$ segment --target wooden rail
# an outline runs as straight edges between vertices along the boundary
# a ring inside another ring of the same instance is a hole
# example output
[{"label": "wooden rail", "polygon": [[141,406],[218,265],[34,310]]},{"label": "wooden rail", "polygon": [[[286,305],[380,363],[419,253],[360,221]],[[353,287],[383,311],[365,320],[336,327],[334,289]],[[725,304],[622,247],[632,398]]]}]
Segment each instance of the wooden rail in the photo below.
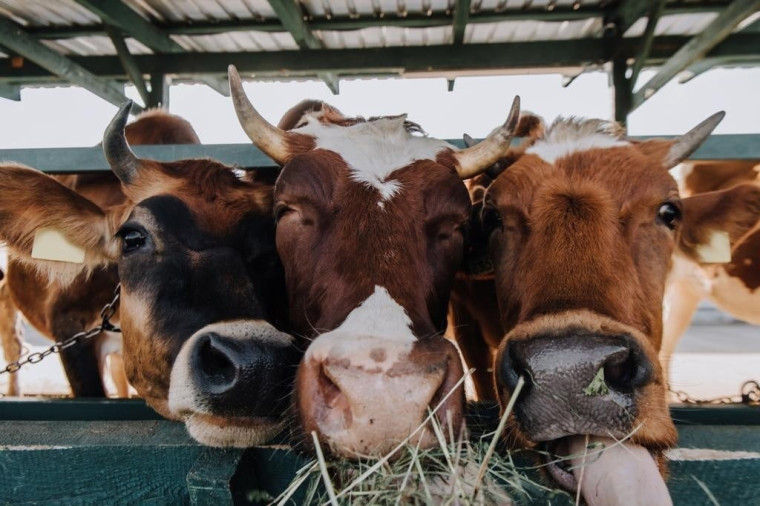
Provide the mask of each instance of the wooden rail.
[{"label": "wooden rail", "polygon": [[[246,169],[271,168],[275,165],[271,160],[251,144],[211,144],[209,145],[181,145],[137,146],[133,149],[139,156],[162,161],[171,161],[190,158],[213,158],[225,164]],[[80,148],[14,149],[0,150],[0,161],[11,161],[18,162],[48,173],[70,173],[109,170],[100,146]],[[711,160],[760,159],[760,134],[712,135],[691,157],[695,160]],[[448,141],[459,147],[463,147],[462,139],[453,139]],[[641,140],[651,137],[632,137]]]}]

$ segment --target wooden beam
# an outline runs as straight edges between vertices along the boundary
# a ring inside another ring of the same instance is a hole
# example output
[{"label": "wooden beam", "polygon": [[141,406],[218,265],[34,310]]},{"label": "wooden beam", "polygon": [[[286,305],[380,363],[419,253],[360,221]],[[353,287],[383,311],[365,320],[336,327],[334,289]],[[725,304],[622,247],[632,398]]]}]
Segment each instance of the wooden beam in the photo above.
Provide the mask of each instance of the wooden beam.
[{"label": "wooden beam", "polygon": [[456,0],[453,14],[454,18],[453,23],[453,43],[457,45],[463,44],[467,24],[469,19],[471,7],[471,0]]},{"label": "wooden beam", "polygon": [[[127,98],[124,94],[121,85],[97,77],[78,64],[54,51],[27,34],[17,25],[4,17],[0,17],[0,43],[27,59],[35,63],[41,67],[73,84],[80,86],[100,97],[116,105],[121,105]],[[142,109],[137,105],[132,111],[138,112]]]},{"label": "wooden beam", "polygon": [[118,57],[127,75],[136,88],[145,106],[149,107],[153,106],[150,102],[151,97],[145,81],[142,74],[139,69],[138,65],[129,51],[121,32],[118,28],[111,26],[107,26],[106,29],[109,37],[116,50]]},{"label": "wooden beam", "polygon": [[303,49],[319,49],[323,47],[322,42],[316,38],[304,20],[304,15],[300,3],[296,0],[268,0],[270,5],[277,15],[283,26],[291,35],[299,47]]},{"label": "wooden beam", "polygon": [[0,83],[0,98],[8,99],[14,101],[21,101],[20,90],[21,86],[10,84],[4,83]]},{"label": "wooden beam", "polygon": [[616,9],[608,16],[607,21],[615,24],[616,28],[616,36],[622,37],[635,22],[647,13],[648,2],[641,0],[620,0]]},{"label": "wooden beam", "polygon": [[323,72],[318,74],[318,76],[328,87],[333,94],[334,95],[339,95],[339,85],[340,83],[338,74],[331,72]]},{"label": "wooden beam", "polygon": [[626,125],[628,116],[631,110],[631,102],[632,96],[631,81],[626,78],[627,64],[625,57],[617,56],[612,63],[612,80],[614,96],[614,119],[622,125]]},{"label": "wooden beam", "polygon": [[699,34],[694,37],[674,54],[659,70],[657,74],[653,77],[634,94],[631,111],[635,109],[665,85],[680,72],[703,57],[714,47],[731,34],[733,30],[740,22],[760,8],[760,0],[735,0],[722,12]]},{"label": "wooden beam", "polygon": [[[213,53],[182,53],[173,55],[137,54],[133,56],[144,74],[164,73],[175,76],[175,81],[194,74],[225,74],[228,63],[235,64],[241,73],[253,73],[259,78],[295,79],[316,77],[319,72],[333,72],[342,75],[385,76],[409,73],[439,72],[450,75],[471,70],[491,71],[495,74],[514,69],[548,69],[566,67],[593,67],[608,61],[604,39],[583,39],[577,40],[543,41],[488,44],[476,44],[348,49],[309,50],[307,59],[302,51],[294,50],[269,52]],[[61,82],[48,71],[28,61],[20,68],[15,67],[6,59],[0,59],[0,81],[24,84]],[[731,35],[708,53],[708,57],[726,57],[739,58],[756,57],[760,41],[760,35],[737,33]],[[116,56],[71,56],[70,59],[98,76],[123,79],[126,75]],[[675,36],[655,37],[647,65],[659,65],[668,59],[689,41],[691,37]],[[620,55],[630,59],[634,57],[640,46],[640,39],[621,40]]]},{"label": "wooden beam", "polygon": [[163,73],[155,73],[150,76],[151,89],[149,101],[150,107],[161,107],[168,110],[169,109],[170,87],[170,81]]},{"label": "wooden beam", "polygon": [[[145,45],[155,52],[175,54],[184,53],[185,49],[170,37],[120,0],[74,0],[79,4],[97,15],[106,24],[120,28],[124,33]],[[229,89],[225,80],[212,77],[200,76],[197,81],[202,82],[221,94],[229,97]]]},{"label": "wooden beam", "polygon": [[630,88],[634,90],[639,74],[643,67],[649,56],[654,38],[656,27],[664,9],[665,4],[665,0],[652,0],[649,12],[647,24],[643,37],[641,48],[632,67],[630,79]]}]

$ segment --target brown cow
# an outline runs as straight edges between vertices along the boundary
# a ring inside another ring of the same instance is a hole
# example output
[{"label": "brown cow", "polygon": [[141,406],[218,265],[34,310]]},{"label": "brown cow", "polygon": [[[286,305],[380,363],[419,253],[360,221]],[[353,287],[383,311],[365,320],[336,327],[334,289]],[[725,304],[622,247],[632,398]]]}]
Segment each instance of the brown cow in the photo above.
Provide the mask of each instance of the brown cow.
[{"label": "brown cow", "polygon": [[559,119],[488,186],[483,199],[481,221],[493,265],[497,307],[487,306],[477,318],[493,318],[496,310],[500,328],[484,334],[495,353],[493,384],[502,407],[507,404],[521,376],[527,382],[508,421],[507,438],[516,446],[562,455],[572,454],[575,465],[586,450],[585,437],[609,447],[599,465],[566,467],[547,457],[546,468],[553,481],[570,490],[578,488],[581,469],[586,473],[580,487],[588,504],[661,504],[668,501],[666,489],[658,471],[663,469],[663,451],[676,443],[676,432],[666,404],[666,385],[657,358],[662,336],[662,299],[674,247],[693,257],[699,245],[709,241],[713,229],[726,230],[736,241],[755,223],[760,207],[760,188],[745,185],[726,191],[681,200],[676,183],[667,171],[694,151],[722,119],[722,113],[713,116],[679,139],[636,142],[626,139],[618,125],[598,120]]},{"label": "brown cow", "polygon": [[462,178],[473,176],[507,153],[519,106],[516,98],[508,122],[476,147],[461,151],[446,142],[419,135],[421,129],[401,116],[365,119],[345,117],[331,106],[307,102],[288,113],[282,123],[289,131],[268,124],[247,100],[237,72],[231,67],[229,77],[237,114],[249,138],[283,167],[275,189],[275,214],[277,221],[277,248],[283,261],[291,306],[290,315],[294,330],[313,339],[300,365],[295,386],[296,410],[308,445],[313,430],[335,455],[350,456],[385,453],[408,437],[426,447],[435,442],[431,430],[414,432],[432,409],[441,404],[436,416],[456,433],[461,425],[463,402],[461,361],[454,346],[443,338],[450,287],[462,259],[466,225],[472,208]]},{"label": "brown cow", "polygon": [[[21,353],[21,342],[15,331],[18,310],[40,332],[54,341],[60,341],[99,323],[101,308],[112,298],[118,279],[116,264],[102,266],[90,273],[81,273],[73,280],[59,281],[48,277],[21,259],[10,256],[7,279],[0,287],[0,337],[7,362],[18,360]],[[106,332],[91,342],[62,350],[61,359],[74,396],[93,397],[105,397],[102,377],[106,356],[110,355],[112,373],[118,396],[128,396],[128,388],[121,360],[122,339],[119,333]],[[192,126],[185,120],[160,109],[152,109],[141,114],[124,130],[131,145],[154,144],[196,144],[200,142]],[[60,183],[103,208],[123,205],[127,198],[122,190],[120,180],[111,172],[52,176]],[[12,374],[9,384],[8,395],[20,395],[17,376]]]},{"label": "brown cow", "polygon": [[[760,218],[758,223],[741,238],[732,245],[730,262],[725,263],[705,264],[677,253],[674,258],[674,265],[667,284],[665,294],[665,315],[663,340],[660,356],[666,378],[668,378],[669,362],[681,336],[688,327],[701,299],[707,299],[724,311],[748,323],[760,324]],[[746,160],[745,161],[689,162],[681,164],[681,195],[688,196],[733,188],[741,184],[750,183],[760,187],[760,160]]]},{"label": "brown cow", "polygon": [[[136,158],[125,139],[124,130],[131,102],[122,107],[105,132],[103,146],[109,164],[123,186],[126,201],[120,206],[102,208],[48,176],[19,165],[0,166],[0,236],[18,259],[50,276],[85,271],[116,263],[121,284],[120,321],[123,332],[125,366],[130,382],[155,410],[167,418],[183,420],[192,436],[204,444],[223,446],[248,446],[262,442],[280,429],[298,358],[292,338],[267,322],[282,325],[288,311],[282,270],[276,253],[272,217],[272,187],[239,180],[233,169],[208,159],[161,162]],[[33,259],[30,255],[36,230],[48,228],[61,232],[67,240],[85,251],[84,265]]]}]

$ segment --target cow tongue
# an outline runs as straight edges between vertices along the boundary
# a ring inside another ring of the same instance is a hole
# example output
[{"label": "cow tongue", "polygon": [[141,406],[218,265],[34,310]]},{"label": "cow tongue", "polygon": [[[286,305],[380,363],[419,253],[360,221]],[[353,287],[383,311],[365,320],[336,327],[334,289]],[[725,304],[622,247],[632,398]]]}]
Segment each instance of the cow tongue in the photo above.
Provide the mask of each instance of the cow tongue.
[{"label": "cow tongue", "polygon": [[[609,438],[591,436],[587,439],[590,447],[586,450],[587,436],[574,436],[567,439],[573,467],[572,471],[585,501],[589,506],[604,505],[673,505],[667,488],[655,462],[649,451],[642,447],[631,443],[621,443]],[[584,464],[584,450],[586,455]]]}]

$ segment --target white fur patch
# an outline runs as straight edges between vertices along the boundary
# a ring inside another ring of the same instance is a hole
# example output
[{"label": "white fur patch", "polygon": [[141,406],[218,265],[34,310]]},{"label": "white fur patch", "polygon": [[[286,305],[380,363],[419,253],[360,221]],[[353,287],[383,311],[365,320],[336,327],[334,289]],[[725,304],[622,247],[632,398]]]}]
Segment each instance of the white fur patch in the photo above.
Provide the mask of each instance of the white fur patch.
[{"label": "white fur patch", "polygon": [[394,118],[384,118],[348,126],[343,126],[321,123],[316,116],[310,115],[305,125],[293,131],[314,137],[317,148],[329,150],[339,154],[348,164],[354,181],[365,184],[378,190],[382,200],[389,200],[401,189],[399,181],[387,179],[393,171],[407,166],[417,160],[433,159],[443,150],[456,148],[444,141],[436,139],[411,135],[404,126],[405,116]]},{"label": "white fur patch", "polygon": [[[373,294],[352,311],[338,328],[319,336],[306,351],[306,358],[324,361],[328,355],[332,358],[349,357],[355,365],[362,363],[371,368],[387,369],[393,366],[400,358],[408,353],[417,339],[410,327],[412,322],[403,307],[395,301],[384,287],[376,286]],[[379,362],[371,358],[370,354],[374,348],[383,348],[387,354],[385,360]]]},{"label": "white fur patch", "polygon": [[717,230],[712,230],[707,243],[697,245],[695,252],[699,260],[703,263],[730,263],[732,256],[730,240],[728,232]]},{"label": "white fur patch", "polygon": [[597,133],[582,138],[574,139],[558,139],[548,138],[537,142],[525,152],[528,154],[535,154],[547,162],[553,164],[559,159],[574,153],[596,149],[604,149],[618,147],[630,146],[629,142],[621,140],[611,136]]}]

